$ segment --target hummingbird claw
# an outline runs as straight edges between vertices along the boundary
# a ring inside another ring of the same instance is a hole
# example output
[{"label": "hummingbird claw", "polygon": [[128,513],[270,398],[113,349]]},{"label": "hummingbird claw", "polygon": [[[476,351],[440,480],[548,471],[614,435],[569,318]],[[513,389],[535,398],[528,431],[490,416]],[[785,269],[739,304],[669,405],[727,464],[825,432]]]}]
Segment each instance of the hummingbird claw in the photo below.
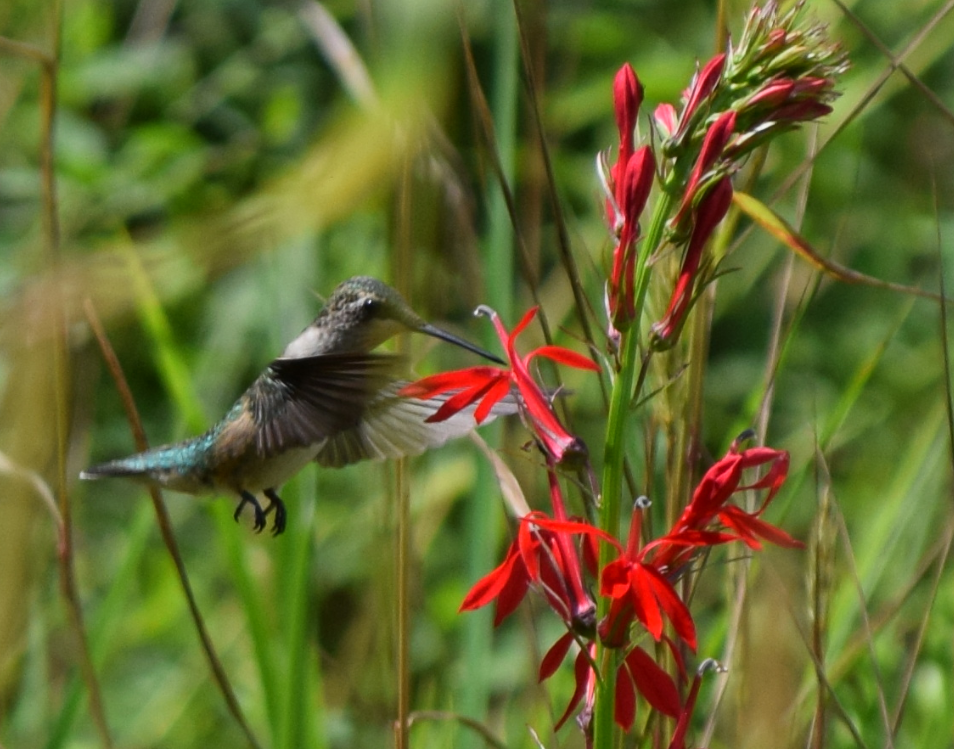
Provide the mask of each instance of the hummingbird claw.
[{"label": "hummingbird claw", "polygon": [[238,522],[242,510],[245,504],[251,504],[254,510],[255,518],[253,528],[256,533],[260,533],[266,526],[266,514],[258,501],[252,493],[245,491],[241,491],[241,500],[233,516],[234,520]]},{"label": "hummingbird claw", "polygon": [[266,489],[264,493],[270,502],[263,515],[267,516],[274,508],[276,514],[273,526],[272,535],[277,536],[285,531],[287,515],[284,503],[273,489]]}]

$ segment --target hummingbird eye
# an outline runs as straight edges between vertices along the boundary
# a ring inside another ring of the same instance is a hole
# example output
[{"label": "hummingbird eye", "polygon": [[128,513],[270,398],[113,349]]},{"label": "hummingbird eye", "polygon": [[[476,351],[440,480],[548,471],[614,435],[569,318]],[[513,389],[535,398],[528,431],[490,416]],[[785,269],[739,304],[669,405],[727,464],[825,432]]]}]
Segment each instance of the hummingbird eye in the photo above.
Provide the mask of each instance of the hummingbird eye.
[{"label": "hummingbird eye", "polygon": [[363,316],[366,318],[372,318],[377,314],[382,304],[377,300],[372,298],[368,298],[363,301],[361,308]]}]

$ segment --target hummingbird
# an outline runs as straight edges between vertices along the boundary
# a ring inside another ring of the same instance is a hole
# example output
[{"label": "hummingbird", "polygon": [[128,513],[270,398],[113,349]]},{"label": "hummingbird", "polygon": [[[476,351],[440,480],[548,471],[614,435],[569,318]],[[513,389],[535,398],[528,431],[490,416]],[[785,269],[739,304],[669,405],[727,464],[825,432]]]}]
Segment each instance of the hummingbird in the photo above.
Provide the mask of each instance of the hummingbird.
[{"label": "hummingbird", "polygon": [[[268,515],[274,510],[273,536],[284,532],[288,513],[276,490],[312,460],[327,467],[339,467],[366,459],[378,460],[418,454],[471,431],[475,426],[471,408],[437,424],[425,422],[452,393],[426,400],[399,397],[398,392],[405,383],[393,376],[402,360],[399,356],[372,352],[375,348],[402,330],[419,332],[454,344],[502,365],[502,359],[424,320],[416,314],[398,292],[376,278],[356,276],[338,285],[317,317],[265,369],[216,425],[200,436],[92,466],[79,474],[82,479],[125,477],[188,494],[233,492],[240,500],[233,517],[237,522],[246,504],[253,508],[255,532],[265,529]],[[517,411],[515,403],[504,400],[493,416]],[[264,509],[257,495],[269,500]]]}]

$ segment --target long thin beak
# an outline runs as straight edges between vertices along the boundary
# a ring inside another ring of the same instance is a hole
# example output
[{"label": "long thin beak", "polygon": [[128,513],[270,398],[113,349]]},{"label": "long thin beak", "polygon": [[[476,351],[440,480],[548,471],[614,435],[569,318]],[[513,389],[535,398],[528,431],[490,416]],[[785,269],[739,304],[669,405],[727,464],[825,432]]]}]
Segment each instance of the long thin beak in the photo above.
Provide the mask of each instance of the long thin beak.
[{"label": "long thin beak", "polygon": [[444,330],[425,322],[417,331],[456,345],[472,352],[490,361],[506,366],[506,362],[500,358],[475,345]]}]

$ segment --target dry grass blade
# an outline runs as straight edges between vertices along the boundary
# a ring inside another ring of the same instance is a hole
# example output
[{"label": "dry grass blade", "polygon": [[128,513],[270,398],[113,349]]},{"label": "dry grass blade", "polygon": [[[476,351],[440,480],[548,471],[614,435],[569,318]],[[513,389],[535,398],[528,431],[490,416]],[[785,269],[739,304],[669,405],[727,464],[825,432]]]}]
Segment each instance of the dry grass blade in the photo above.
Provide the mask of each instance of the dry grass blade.
[{"label": "dry grass blade", "polygon": [[[898,55],[887,54],[892,64],[870,85],[868,90],[817,150],[811,159],[793,171],[774,193],[768,204],[772,205],[779,196],[786,194],[790,188],[814,162],[822,151],[826,149],[860,114],[868,106],[890,77],[893,72],[902,65],[903,60],[912,54],[929,33],[954,7],[954,0],[949,1],[936,13],[904,48]],[[836,0],[836,4],[844,10],[844,6]],[[933,103],[937,97],[929,97]]]},{"label": "dry grass blade", "polygon": [[515,518],[521,518],[529,514],[530,508],[518,481],[512,471],[494,450],[492,450],[478,433],[475,431],[470,433],[469,437],[483,453],[491,464],[503,497]]},{"label": "dry grass blade", "polygon": [[931,620],[930,612],[936,602],[941,579],[951,555],[952,541],[954,541],[954,521],[948,523],[943,544],[943,549],[938,556],[935,575],[933,579],[929,597],[916,635],[906,648],[908,659],[907,666],[900,681],[900,694],[891,721],[891,738],[896,738],[901,724],[910,691],[913,678],[928,631],[928,626]]},{"label": "dry grass blade", "polygon": [[498,749],[507,749],[507,744],[492,734],[488,728],[478,721],[459,714],[445,711],[416,711],[408,715],[406,727],[410,728],[414,723],[426,721],[452,721],[472,730],[480,736],[488,746]]},{"label": "dry grass blade", "polygon": [[302,5],[299,11],[299,16],[310,32],[320,50],[330,65],[334,68],[349,94],[364,108],[373,109],[378,106],[378,98],[369,74],[359,54],[337,21],[320,2],[311,1]]},{"label": "dry grass blade", "polygon": [[[884,725],[885,735],[890,737],[890,717],[888,711],[885,683],[878,662],[877,654],[875,650],[875,629],[869,615],[867,602],[852,548],[851,540],[843,517],[839,516],[839,530],[846,552],[845,557],[849,565],[850,576],[854,584],[859,606],[859,613],[863,628],[864,641],[868,649],[870,660],[870,665],[876,681],[875,688],[877,696],[878,710]],[[885,745],[889,749],[894,746],[893,739],[889,738]]]},{"label": "dry grass blade", "polygon": [[[72,531],[72,507],[68,491],[67,456],[71,422],[69,347],[67,341],[67,326],[62,288],[56,287],[51,298],[54,324],[52,348],[55,413],[56,463],[56,492],[58,499],[58,520],[59,540],[57,551],[61,592],[66,603],[71,625],[79,641],[81,671],[88,690],[92,717],[103,746],[107,748],[113,746],[99,682],[93,665],[75,573],[75,562]],[[55,1],[52,11],[52,28],[51,53],[32,45],[0,37],[0,50],[38,63],[41,71],[39,90],[40,109],[39,166],[41,189],[41,219],[47,264],[54,272],[61,266],[60,229],[56,189],[54,128],[57,109],[57,87],[62,11],[60,3]]]},{"label": "dry grass blade", "polygon": [[30,485],[52,517],[56,527],[58,539],[63,533],[63,520],[56,502],[53,492],[47,483],[40,475],[30,469],[18,464],[5,454],[0,451],[0,474],[4,474],[19,478]]},{"label": "dry grass blade", "polygon": [[[528,286],[535,304],[540,306],[539,289],[535,279],[535,274],[531,272],[528,250],[520,228],[515,198],[503,170],[496,138],[493,117],[479,78],[468,32],[461,11],[458,15],[467,76],[467,86],[472,106],[477,114],[486,149],[505,202],[518,247],[522,274],[528,282]],[[546,316],[542,310],[538,317],[546,342],[552,344],[552,336]]]},{"label": "dry grass blade", "polygon": [[[946,398],[945,403],[947,411],[948,441],[948,446],[951,451],[951,466],[954,467],[954,399],[954,393],[952,393],[950,350],[948,344],[948,322],[946,305],[942,304],[939,306],[944,378]],[[940,225],[939,218],[936,222],[938,234],[936,246],[937,246],[938,273],[940,293],[942,298],[946,297],[945,279],[943,256],[941,248]],[[937,189],[934,190],[935,201],[937,201]],[[938,216],[938,208],[936,204],[934,213]]]},{"label": "dry grass blade", "polygon": [[841,265],[824,257],[803,237],[783,219],[766,205],[752,196],[741,192],[734,192],[733,201],[741,210],[766,231],[818,269],[834,279],[843,283],[868,286],[939,301],[944,298],[940,295],[920,288],[882,280],[867,275]]},{"label": "dry grass blade", "polygon": [[[901,681],[902,686],[891,724],[891,736],[897,737],[908,699],[911,684],[918,661],[928,630],[931,610],[936,602],[942,576],[950,558],[952,542],[954,538],[954,516],[948,522],[942,547],[937,557],[936,572],[932,582],[930,594],[914,641],[908,648],[908,663]],[[948,446],[951,451],[951,466],[954,467],[954,403],[952,403],[950,355],[948,343],[948,330],[946,304],[939,304],[940,320],[941,344],[944,365],[948,434]],[[945,297],[944,269],[940,234],[937,236],[937,257],[940,270],[939,274],[940,296]],[[939,207],[935,204],[935,215],[939,214]],[[935,189],[935,202],[938,193]]]},{"label": "dry grass blade", "polygon": [[[173,561],[204,652],[208,660],[216,682],[229,710],[252,747],[260,749],[261,745],[248,724],[212,642],[195,598],[172,528],[168,513],[159,489],[151,485],[150,494],[155,509],[162,538]],[[85,300],[84,309],[89,325],[94,334],[120,396],[138,452],[148,449],[145,433],[130,388],[120,365],[91,301]]]},{"label": "dry grass blade", "polygon": [[[904,75],[914,88],[923,94],[925,98],[933,104],[941,115],[954,125],[954,114],[935,93],[922,82],[902,61],[908,50],[896,57],[887,46],[883,44],[874,32],[866,26],[856,14],[839,0],[832,0],[845,15],[865,36],[891,63],[891,70],[898,70]],[[917,37],[918,42],[948,13],[954,8],[954,1],[950,1],[928,22]],[[908,48],[913,49],[914,43]]]},{"label": "dry grass blade", "polygon": [[546,178],[552,213],[557,231],[557,244],[563,265],[572,289],[577,317],[585,338],[592,350],[597,348],[587,315],[589,304],[583,288],[577,265],[571,249],[569,237],[558,194],[552,161],[541,116],[538,95],[538,88],[532,66],[532,60],[520,3],[515,0],[513,4],[520,36],[521,54],[529,103],[545,169]]}]

